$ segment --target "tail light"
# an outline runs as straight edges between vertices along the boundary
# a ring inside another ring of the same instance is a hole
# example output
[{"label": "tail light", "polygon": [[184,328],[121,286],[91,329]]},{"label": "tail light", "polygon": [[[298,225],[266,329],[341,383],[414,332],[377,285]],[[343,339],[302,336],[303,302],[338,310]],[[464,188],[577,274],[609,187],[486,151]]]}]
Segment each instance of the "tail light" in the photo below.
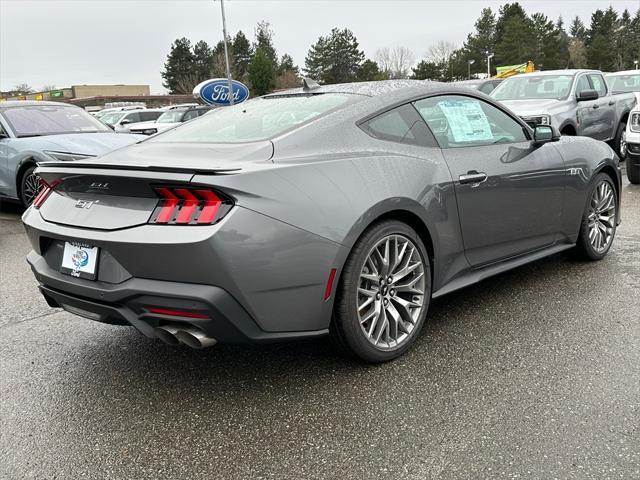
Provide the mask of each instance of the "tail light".
[{"label": "tail light", "polygon": [[148,223],[157,224],[186,225],[211,225],[221,220],[234,204],[230,199],[209,189],[189,187],[173,187],[164,186],[153,188],[160,199]]},{"label": "tail light", "polygon": [[44,179],[40,178],[41,189],[33,201],[32,205],[35,209],[39,209],[48,197],[55,187],[61,183],[60,179],[55,180],[51,184],[47,183]]}]

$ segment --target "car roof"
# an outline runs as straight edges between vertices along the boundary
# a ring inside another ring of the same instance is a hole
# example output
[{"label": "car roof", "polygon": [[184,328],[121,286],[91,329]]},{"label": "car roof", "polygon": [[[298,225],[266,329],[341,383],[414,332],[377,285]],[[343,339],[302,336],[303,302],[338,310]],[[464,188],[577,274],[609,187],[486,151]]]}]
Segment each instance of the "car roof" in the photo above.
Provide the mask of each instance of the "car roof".
[{"label": "car roof", "polygon": [[40,105],[51,106],[65,106],[77,108],[81,108],[74,105],[63,102],[46,101],[30,100],[14,100],[10,101],[4,101],[0,102],[0,108],[7,108],[21,106],[36,106]]},{"label": "car roof", "polygon": [[506,78],[505,81],[509,78],[517,78],[525,76],[529,77],[532,76],[544,76],[567,75],[575,75],[581,73],[602,73],[597,70],[589,69],[560,69],[556,70],[538,71],[528,73],[523,73]]},{"label": "car roof", "polygon": [[624,70],[626,71],[611,72],[604,75],[608,77],[610,76],[614,76],[633,75],[633,74],[640,75],[640,70]]},{"label": "car roof", "polygon": [[301,94],[336,93],[354,94],[372,97],[385,95],[386,96],[394,92],[407,92],[408,88],[417,92],[423,91],[430,93],[439,89],[445,89],[446,84],[424,80],[416,80],[402,79],[400,80],[389,80],[365,82],[357,82],[325,85],[321,85],[315,88],[311,89],[296,88],[272,93],[264,96],[268,97]]}]

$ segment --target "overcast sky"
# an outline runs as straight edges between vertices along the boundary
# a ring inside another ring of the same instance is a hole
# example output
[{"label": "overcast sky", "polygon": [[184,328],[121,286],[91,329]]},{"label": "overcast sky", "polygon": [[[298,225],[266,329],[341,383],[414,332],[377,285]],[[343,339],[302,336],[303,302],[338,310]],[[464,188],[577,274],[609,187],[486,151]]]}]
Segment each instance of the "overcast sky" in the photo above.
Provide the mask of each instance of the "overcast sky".
[{"label": "overcast sky", "polygon": [[[220,2],[211,0],[0,0],[0,90],[7,90],[24,81],[38,90],[47,83],[62,87],[80,84],[120,83],[150,84],[152,93],[164,93],[160,72],[173,39],[184,36],[195,42],[202,39],[212,45],[222,38]],[[481,0],[378,0],[226,0],[227,25],[230,35],[241,29],[252,40],[255,24],[262,19],[270,22],[275,32],[275,45],[279,55],[289,52],[299,66],[303,66],[305,56],[311,44],[334,27],[348,27],[353,31],[367,56],[372,58],[378,48],[399,45],[408,47],[418,61],[430,45],[442,39],[461,45],[484,6],[491,6],[495,11],[505,2]],[[611,5],[620,12],[626,8],[633,12],[640,8],[640,0],[535,0],[520,2],[529,13],[539,11],[554,19],[562,15],[567,24],[577,14],[588,24],[592,11]]]}]

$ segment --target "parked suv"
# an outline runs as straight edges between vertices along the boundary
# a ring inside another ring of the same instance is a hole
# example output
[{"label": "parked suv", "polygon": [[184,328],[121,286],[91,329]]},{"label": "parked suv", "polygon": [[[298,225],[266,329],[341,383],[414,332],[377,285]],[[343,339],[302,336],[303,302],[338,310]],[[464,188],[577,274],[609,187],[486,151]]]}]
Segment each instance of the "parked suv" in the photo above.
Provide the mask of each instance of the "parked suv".
[{"label": "parked suv", "polygon": [[133,133],[148,135],[152,135],[169,129],[187,121],[191,120],[211,111],[215,107],[209,106],[198,106],[196,107],[177,108],[164,111],[162,114],[155,122],[144,122],[131,127],[129,131]]},{"label": "parked suv", "polygon": [[615,94],[611,92],[601,71],[593,70],[556,70],[517,75],[504,80],[490,95],[508,107],[533,127],[538,124],[555,126],[563,135],[575,135],[586,136],[609,142],[620,158],[624,159],[623,137],[629,113],[637,102],[634,93],[623,93]]},{"label": "parked suv", "polygon": [[627,175],[630,182],[634,184],[640,184],[640,105],[637,105],[631,113],[627,126],[626,135],[628,157],[627,166]]},{"label": "parked suv", "polygon": [[104,123],[118,133],[129,133],[132,127],[143,122],[156,121],[164,112],[164,110],[156,109],[140,109],[142,110],[112,112],[105,115],[100,119]]}]

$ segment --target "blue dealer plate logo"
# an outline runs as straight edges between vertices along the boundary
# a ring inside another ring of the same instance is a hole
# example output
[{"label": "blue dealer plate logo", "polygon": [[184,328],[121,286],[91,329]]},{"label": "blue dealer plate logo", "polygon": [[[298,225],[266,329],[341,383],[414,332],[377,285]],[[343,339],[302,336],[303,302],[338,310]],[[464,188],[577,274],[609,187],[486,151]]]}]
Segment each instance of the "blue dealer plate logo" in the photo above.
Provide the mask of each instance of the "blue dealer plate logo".
[{"label": "blue dealer plate logo", "polygon": [[[230,104],[229,99],[229,93],[228,80],[225,78],[218,78],[209,80],[202,82],[195,87],[193,91],[194,97],[208,104],[213,105],[226,106]],[[232,79],[233,98],[234,104],[243,102],[249,98],[249,89],[242,83]]]}]

